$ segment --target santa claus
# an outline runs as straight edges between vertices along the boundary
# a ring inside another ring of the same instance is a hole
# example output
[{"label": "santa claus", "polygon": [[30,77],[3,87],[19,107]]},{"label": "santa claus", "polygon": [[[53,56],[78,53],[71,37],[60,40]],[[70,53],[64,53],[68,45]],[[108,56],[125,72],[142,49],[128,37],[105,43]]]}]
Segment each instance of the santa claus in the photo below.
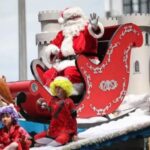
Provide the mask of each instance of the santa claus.
[{"label": "santa claus", "polygon": [[77,7],[71,7],[73,8],[68,8],[64,10],[61,14],[61,16],[58,20],[62,27],[62,30],[59,32],[54,40],[52,40],[41,57],[43,63],[50,69],[45,72],[43,76],[45,80],[45,83],[48,87],[50,83],[56,76],[63,76],[68,78],[73,84],[75,88],[75,90],[74,95],[80,93],[83,86],[83,82],[79,72],[78,71],[75,64],[75,60],[77,56],[77,55],[82,54],[89,56],[89,57],[94,56],[97,54],[97,39],[103,36],[104,32],[104,29],[102,25],[98,20],[98,16],[94,13],[90,15],[90,17],[89,22],[86,18],[81,8]]}]

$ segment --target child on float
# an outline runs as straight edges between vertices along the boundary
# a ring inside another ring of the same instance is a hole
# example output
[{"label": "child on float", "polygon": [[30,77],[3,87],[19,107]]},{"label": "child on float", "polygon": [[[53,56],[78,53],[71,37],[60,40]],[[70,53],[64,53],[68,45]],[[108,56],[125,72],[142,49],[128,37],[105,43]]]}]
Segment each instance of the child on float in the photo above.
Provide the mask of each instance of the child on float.
[{"label": "child on float", "polygon": [[30,138],[29,134],[25,130],[25,129],[19,126],[17,122],[18,120],[18,114],[13,105],[7,105],[9,106],[4,106],[0,108],[0,122],[2,123],[2,127],[0,129],[0,150],[29,150],[29,148],[32,142],[29,140]]},{"label": "child on float", "polygon": [[[45,145],[58,146],[63,145],[71,141],[72,140],[77,140],[77,128],[76,115],[75,104],[74,104],[72,99],[68,97],[72,94],[73,90],[73,86],[71,82],[66,78],[62,77],[56,77],[54,81],[50,84],[50,92],[55,96],[52,100],[47,106],[47,107],[51,112],[51,117],[50,124],[48,130],[43,132],[36,135],[35,136],[35,142],[40,145]],[[42,102],[43,103],[46,103],[42,101],[41,106],[43,106]]]}]

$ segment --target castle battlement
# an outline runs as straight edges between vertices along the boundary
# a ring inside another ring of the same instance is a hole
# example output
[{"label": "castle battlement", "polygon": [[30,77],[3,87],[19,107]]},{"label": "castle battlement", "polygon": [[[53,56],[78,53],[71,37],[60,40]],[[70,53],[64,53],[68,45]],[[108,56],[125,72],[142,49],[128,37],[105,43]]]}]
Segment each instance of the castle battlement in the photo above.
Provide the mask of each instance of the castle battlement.
[{"label": "castle battlement", "polygon": [[131,14],[123,15],[119,17],[118,18],[118,24],[121,24],[130,23],[128,22],[133,23],[139,26],[146,26],[150,27],[150,14],[141,14],[137,13],[135,14]]},{"label": "castle battlement", "polygon": [[103,25],[104,26],[111,26],[118,25],[118,21],[116,17],[112,17],[108,18],[101,18],[99,19],[100,21]]},{"label": "castle battlement", "polygon": [[60,11],[58,10],[47,10],[45,11],[40,11],[38,15],[38,18],[39,22],[51,20],[56,20],[56,22],[59,16]]},{"label": "castle battlement", "polygon": [[142,17],[145,16],[150,16],[150,14],[142,13],[135,13],[133,14],[125,14],[122,16],[129,16],[127,17],[138,16]]},{"label": "castle battlement", "polygon": [[[44,11],[40,11],[38,15],[39,21],[40,23],[41,21],[41,33],[37,34],[36,37],[36,44],[40,44],[41,45],[49,43],[50,40],[54,38],[57,33],[60,29],[60,23],[59,25],[58,20],[60,12],[59,10],[48,10]],[[141,14],[137,13],[135,14],[128,14],[117,17],[101,18],[99,19],[102,24],[106,27],[107,26],[112,26],[120,24],[131,23],[138,24],[136,25],[140,26],[143,31],[148,31],[150,27],[150,14]]]}]

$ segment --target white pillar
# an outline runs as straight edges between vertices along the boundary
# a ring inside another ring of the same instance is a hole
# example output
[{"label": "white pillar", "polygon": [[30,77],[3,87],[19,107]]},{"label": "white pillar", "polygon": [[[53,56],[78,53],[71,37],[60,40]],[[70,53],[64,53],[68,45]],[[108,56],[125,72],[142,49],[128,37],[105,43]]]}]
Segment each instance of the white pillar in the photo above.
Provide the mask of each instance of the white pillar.
[{"label": "white pillar", "polygon": [[26,17],[25,4],[25,0],[18,0],[18,19],[19,35],[19,80],[26,80],[27,78],[27,57],[26,42]]}]

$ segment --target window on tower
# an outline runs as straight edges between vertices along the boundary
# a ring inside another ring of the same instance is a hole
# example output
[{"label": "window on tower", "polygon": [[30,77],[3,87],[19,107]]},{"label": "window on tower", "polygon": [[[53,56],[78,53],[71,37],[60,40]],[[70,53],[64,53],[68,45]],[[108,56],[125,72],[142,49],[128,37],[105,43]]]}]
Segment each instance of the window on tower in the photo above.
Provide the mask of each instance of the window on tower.
[{"label": "window on tower", "polygon": [[140,61],[136,60],[134,66],[134,71],[135,73],[139,73],[140,71],[140,67],[139,62]]},{"label": "window on tower", "polygon": [[124,14],[141,13],[150,13],[150,0],[123,0],[123,10]]},{"label": "window on tower", "polygon": [[150,39],[149,34],[150,33],[146,33],[145,36],[145,43],[146,45],[150,45],[150,44],[149,41],[150,43],[149,37]]}]

